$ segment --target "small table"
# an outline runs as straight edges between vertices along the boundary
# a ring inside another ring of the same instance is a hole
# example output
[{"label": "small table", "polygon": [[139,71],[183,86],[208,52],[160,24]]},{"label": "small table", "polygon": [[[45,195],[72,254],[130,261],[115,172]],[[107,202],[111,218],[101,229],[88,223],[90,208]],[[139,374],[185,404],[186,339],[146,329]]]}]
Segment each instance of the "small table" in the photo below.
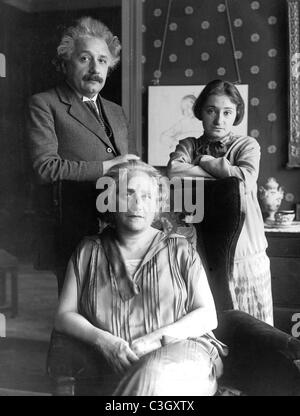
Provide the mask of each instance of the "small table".
[{"label": "small table", "polygon": [[[12,255],[5,250],[0,249],[0,312],[10,310],[11,312],[11,316],[14,317],[17,315],[18,311],[18,262],[17,258]],[[6,304],[6,280],[9,276],[11,279],[11,300],[10,304]]]},{"label": "small table", "polygon": [[267,253],[270,259],[272,279],[272,287],[274,310],[274,322],[276,327],[285,331],[291,334],[294,324],[293,317],[300,312],[300,222],[295,222],[289,227],[286,226],[282,227],[271,226],[265,225],[265,231],[268,244]]}]

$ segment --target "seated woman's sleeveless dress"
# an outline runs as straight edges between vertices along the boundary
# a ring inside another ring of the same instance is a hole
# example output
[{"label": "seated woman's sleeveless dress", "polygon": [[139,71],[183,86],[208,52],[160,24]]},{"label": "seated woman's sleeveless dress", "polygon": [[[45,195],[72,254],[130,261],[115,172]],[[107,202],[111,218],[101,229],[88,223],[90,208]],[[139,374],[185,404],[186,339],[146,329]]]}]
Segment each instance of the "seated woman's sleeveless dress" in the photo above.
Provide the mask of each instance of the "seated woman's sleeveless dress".
[{"label": "seated woman's sleeveless dress", "polygon": [[[129,343],[140,337],[166,325],[173,323],[194,309],[194,296],[198,289],[199,277],[205,273],[198,254],[184,237],[175,234],[168,236],[161,231],[156,235],[149,250],[136,268],[133,262],[125,264],[115,241],[113,229],[107,229],[99,236],[85,238],[74,254],[72,260],[77,280],[78,292],[78,311],[94,325],[124,339]],[[194,339],[182,340],[164,337],[159,348],[145,355],[122,376],[117,376],[103,367],[103,391],[107,394],[130,396],[203,395],[214,395],[217,389],[217,379],[222,373],[223,364],[220,356],[227,353],[227,347],[216,339],[212,332]]]}]

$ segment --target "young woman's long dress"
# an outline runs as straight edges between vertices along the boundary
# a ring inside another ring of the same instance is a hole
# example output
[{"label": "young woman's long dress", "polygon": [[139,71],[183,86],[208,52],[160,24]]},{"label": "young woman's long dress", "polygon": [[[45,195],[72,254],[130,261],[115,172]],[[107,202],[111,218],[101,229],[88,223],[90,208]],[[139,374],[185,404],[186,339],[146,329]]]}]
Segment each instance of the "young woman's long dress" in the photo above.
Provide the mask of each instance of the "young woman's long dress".
[{"label": "young woman's long dress", "polygon": [[[244,225],[237,243],[232,280],[229,282],[230,290],[234,308],[247,312],[253,316],[273,326],[273,307],[271,287],[270,260],[266,254],[267,242],[265,237],[263,220],[257,197],[257,180],[259,172],[260,154],[260,146],[254,138],[247,136],[235,136],[231,134],[220,141],[212,143],[204,136],[197,138],[191,137],[180,141],[175,150],[170,156],[168,171],[168,176],[186,176],[218,178],[233,176],[240,178],[244,182],[245,188],[246,214]],[[202,157],[204,155],[214,156],[213,158]]]}]

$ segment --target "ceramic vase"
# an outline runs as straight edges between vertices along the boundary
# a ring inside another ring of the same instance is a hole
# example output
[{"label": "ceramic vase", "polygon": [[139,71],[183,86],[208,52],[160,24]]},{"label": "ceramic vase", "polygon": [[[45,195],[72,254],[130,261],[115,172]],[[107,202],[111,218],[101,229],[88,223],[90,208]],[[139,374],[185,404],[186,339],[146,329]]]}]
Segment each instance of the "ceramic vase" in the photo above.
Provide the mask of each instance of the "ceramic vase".
[{"label": "ceramic vase", "polygon": [[284,196],[284,191],[282,187],[280,187],[275,178],[271,177],[270,179],[269,177],[265,186],[259,186],[259,194],[262,207],[262,211],[267,214],[265,220],[266,224],[274,225],[275,221],[275,214],[278,210],[281,204],[282,200]]}]

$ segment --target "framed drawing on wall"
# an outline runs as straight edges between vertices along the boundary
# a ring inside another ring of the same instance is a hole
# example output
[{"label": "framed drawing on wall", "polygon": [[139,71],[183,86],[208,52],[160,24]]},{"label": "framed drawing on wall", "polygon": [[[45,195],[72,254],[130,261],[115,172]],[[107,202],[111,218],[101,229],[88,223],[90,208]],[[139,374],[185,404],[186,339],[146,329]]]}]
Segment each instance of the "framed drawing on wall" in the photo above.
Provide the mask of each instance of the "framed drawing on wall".
[{"label": "framed drawing on wall", "polygon": [[[173,151],[180,140],[186,137],[199,137],[203,132],[202,122],[194,116],[192,108],[195,101],[199,94],[205,86],[203,85],[187,85],[183,86],[150,86],[148,94],[148,163],[155,166],[166,166],[169,158],[169,154]],[[243,135],[247,135],[248,117],[248,85],[236,85],[245,101],[245,115],[241,124],[234,127],[234,132]]]},{"label": "framed drawing on wall", "polygon": [[299,15],[300,11],[300,4],[299,0],[287,0],[288,8],[289,32],[289,124],[288,159],[288,168],[300,168],[300,25]]}]

